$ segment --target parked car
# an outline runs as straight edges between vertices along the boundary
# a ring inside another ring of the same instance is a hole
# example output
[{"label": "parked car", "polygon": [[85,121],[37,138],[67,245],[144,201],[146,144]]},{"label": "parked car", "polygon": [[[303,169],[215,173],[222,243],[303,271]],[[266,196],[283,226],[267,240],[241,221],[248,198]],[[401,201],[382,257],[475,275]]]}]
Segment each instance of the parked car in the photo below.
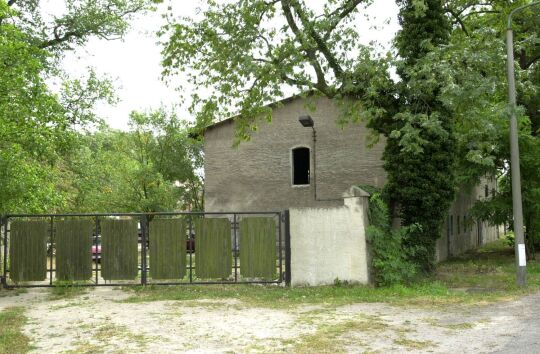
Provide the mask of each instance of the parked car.
[{"label": "parked car", "polygon": [[92,260],[95,261],[100,262],[101,260],[101,237],[99,234],[97,238],[93,237],[92,254]]}]

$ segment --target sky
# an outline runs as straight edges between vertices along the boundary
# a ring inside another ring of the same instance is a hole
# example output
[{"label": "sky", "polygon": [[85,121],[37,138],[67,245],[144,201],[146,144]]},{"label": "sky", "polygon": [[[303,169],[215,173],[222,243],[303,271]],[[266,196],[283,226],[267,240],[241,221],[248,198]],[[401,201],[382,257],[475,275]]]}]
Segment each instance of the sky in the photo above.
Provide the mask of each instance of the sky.
[{"label": "sky", "polygon": [[[181,118],[192,120],[185,106],[179,105],[179,94],[175,89],[177,83],[183,83],[183,77],[175,77],[168,86],[161,78],[161,50],[156,33],[164,22],[161,16],[167,5],[163,5],[156,11],[139,16],[132,21],[131,28],[123,40],[110,41],[93,39],[85,47],[67,54],[63,61],[63,68],[74,77],[84,75],[90,66],[100,74],[109,76],[113,80],[119,101],[116,105],[100,104],[96,107],[97,114],[107,122],[111,127],[124,130],[128,129],[129,113],[134,110],[143,111],[156,109],[162,106],[169,108],[174,107]],[[368,15],[369,21],[365,20],[364,16],[358,16],[357,25],[362,36],[363,45],[376,40],[388,49],[390,42],[399,28],[397,17],[398,9],[394,0],[374,0],[373,4],[364,13]],[[194,0],[171,1],[175,16],[196,16],[198,7],[204,6],[204,1]],[[308,0],[309,5],[318,8],[325,0]],[[185,90],[196,90],[186,85]]]}]

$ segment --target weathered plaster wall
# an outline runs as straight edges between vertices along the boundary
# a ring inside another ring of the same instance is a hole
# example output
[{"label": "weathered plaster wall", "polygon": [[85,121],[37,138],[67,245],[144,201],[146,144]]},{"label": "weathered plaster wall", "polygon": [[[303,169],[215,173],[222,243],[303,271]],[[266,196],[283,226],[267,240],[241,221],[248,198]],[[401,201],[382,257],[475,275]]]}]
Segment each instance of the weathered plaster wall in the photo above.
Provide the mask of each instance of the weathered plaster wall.
[{"label": "weathered plaster wall", "polygon": [[365,236],[365,228],[367,224],[367,209],[368,197],[351,197],[345,199],[344,206],[324,208],[291,208],[290,213],[291,255],[291,285],[295,286],[304,285],[318,285],[333,284],[336,279],[349,282],[367,284],[369,280],[368,266],[369,262],[368,251]]},{"label": "weathered plaster wall", "polygon": [[[384,146],[382,142],[371,148],[365,146],[369,131],[362,124],[349,124],[342,129],[337,123],[340,108],[327,98],[298,98],[273,111],[273,119],[271,123],[261,121],[250,142],[242,142],[238,148],[233,148],[234,132],[234,122],[225,122],[207,130],[205,134],[205,211],[257,211],[280,210],[296,207],[319,207],[343,205],[343,200],[316,202],[314,196],[313,171],[313,153],[311,153],[312,183],[308,186],[293,186],[291,180],[291,149],[300,146],[313,147],[312,129],[302,127],[298,121],[298,116],[308,114],[312,116],[317,131],[316,174],[318,199],[332,199],[341,198],[341,193],[352,185],[365,184],[380,186],[384,185],[385,177],[381,159]],[[306,104],[312,104],[315,108],[314,112],[308,108]]]}]

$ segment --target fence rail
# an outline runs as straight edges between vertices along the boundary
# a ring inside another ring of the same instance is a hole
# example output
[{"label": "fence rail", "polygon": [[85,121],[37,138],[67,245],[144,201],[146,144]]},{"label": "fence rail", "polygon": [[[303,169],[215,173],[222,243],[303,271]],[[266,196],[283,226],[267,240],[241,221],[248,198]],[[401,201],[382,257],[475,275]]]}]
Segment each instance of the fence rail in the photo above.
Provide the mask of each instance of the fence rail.
[{"label": "fence rail", "polygon": [[[1,216],[2,234],[2,247],[0,252],[1,280],[4,287],[48,287],[64,285],[66,281],[73,286],[175,285],[194,284],[275,284],[288,283],[285,266],[288,231],[285,227],[285,211],[249,211],[245,212],[176,212],[28,214],[9,214]],[[43,264],[41,244],[46,239],[46,263]],[[29,231],[40,219],[42,228],[33,233]],[[176,220],[176,222],[162,222],[159,229],[157,220]],[[43,221],[47,222],[46,235],[43,235]],[[43,280],[34,278],[44,270]],[[92,232],[80,230],[87,230],[90,222]],[[72,220],[87,220],[78,223]],[[134,224],[137,230],[134,236]]]}]

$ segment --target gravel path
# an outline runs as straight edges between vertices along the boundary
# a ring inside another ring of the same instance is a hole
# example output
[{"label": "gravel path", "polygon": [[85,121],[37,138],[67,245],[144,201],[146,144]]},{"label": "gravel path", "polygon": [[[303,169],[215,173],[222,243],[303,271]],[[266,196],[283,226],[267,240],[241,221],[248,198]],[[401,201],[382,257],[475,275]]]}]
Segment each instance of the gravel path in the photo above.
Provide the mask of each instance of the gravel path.
[{"label": "gravel path", "polygon": [[396,307],[379,303],[372,304],[362,303],[338,307],[312,306],[301,306],[291,309],[272,309],[248,306],[234,299],[224,301],[218,300],[162,301],[139,303],[120,302],[130,295],[120,290],[109,288],[97,288],[72,299],[48,300],[49,292],[45,289],[33,289],[20,295],[0,298],[0,309],[15,306],[24,306],[29,320],[23,331],[30,337],[35,353],[82,352],[136,352],[159,353],[183,352],[204,353],[229,352],[368,352],[485,353],[540,353],[540,293],[519,300],[480,306],[450,306],[442,310]]}]

